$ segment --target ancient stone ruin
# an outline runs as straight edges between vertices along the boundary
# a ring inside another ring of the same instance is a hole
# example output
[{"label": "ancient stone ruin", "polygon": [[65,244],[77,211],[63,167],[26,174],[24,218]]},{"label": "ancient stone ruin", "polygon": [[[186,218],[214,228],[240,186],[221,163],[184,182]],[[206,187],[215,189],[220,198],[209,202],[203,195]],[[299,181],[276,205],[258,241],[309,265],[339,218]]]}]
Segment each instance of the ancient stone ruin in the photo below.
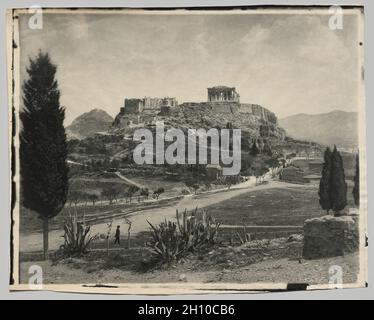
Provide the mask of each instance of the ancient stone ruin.
[{"label": "ancient stone ruin", "polygon": [[236,91],[235,87],[217,86],[210,88],[207,89],[208,93],[208,102],[239,102],[240,98],[239,94]]},{"label": "ancient stone ruin", "polygon": [[123,107],[120,108],[120,113],[115,117],[114,126],[125,128],[143,125],[151,125],[156,123],[162,117],[167,118],[171,115],[172,111],[178,110],[178,108],[186,108],[193,107],[198,111],[199,109],[206,110],[211,110],[218,114],[234,115],[237,117],[253,117],[259,119],[264,123],[261,128],[264,130],[268,129],[266,124],[277,125],[277,118],[275,114],[269,110],[257,104],[243,103],[240,102],[240,96],[235,87],[217,86],[207,89],[207,101],[203,102],[186,102],[179,104],[175,97],[153,98],[155,97],[133,98],[125,98]]},{"label": "ancient stone ruin", "polygon": [[330,216],[322,216],[324,217],[306,220],[304,224],[304,233],[303,256],[306,259],[313,259],[326,257],[341,256],[356,251],[359,246],[359,233],[358,216],[342,216],[338,217]]}]

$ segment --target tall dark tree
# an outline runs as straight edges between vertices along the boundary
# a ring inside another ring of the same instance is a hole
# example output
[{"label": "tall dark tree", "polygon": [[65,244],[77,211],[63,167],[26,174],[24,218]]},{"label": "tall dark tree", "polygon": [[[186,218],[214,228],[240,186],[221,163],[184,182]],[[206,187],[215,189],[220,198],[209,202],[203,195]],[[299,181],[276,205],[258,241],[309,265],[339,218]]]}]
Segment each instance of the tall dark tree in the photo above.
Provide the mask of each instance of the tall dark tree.
[{"label": "tall dark tree", "polygon": [[346,184],[344,171],[343,162],[342,158],[340,154],[337,149],[335,145],[331,157],[332,166],[331,171],[331,198],[330,196],[332,208],[336,215],[342,210],[346,207],[347,203],[347,184]]},{"label": "tall dark tree", "polygon": [[328,214],[330,212],[328,211],[332,209],[331,198],[330,200],[331,188],[330,184],[331,178],[331,171],[332,163],[331,158],[332,154],[331,149],[327,148],[324,153],[324,162],[322,172],[322,176],[320,180],[319,189],[319,202],[323,210],[326,210]]},{"label": "tall dark tree", "polygon": [[45,260],[47,258],[48,248],[48,229],[49,219],[57,215],[63,208],[67,198],[68,190],[68,169],[66,161],[67,155],[67,147],[65,130],[63,124],[66,110],[59,104],[60,94],[55,76],[57,68],[51,61],[49,55],[40,52],[35,58],[31,59],[27,71],[29,78],[23,82],[23,102],[24,106],[20,116],[22,123],[22,130],[20,134],[20,155],[21,193],[24,206],[36,212],[43,223],[43,247]]},{"label": "tall dark tree", "polygon": [[354,180],[354,185],[352,193],[354,198],[355,205],[358,206],[359,206],[360,200],[360,182],[359,163],[359,156],[357,153],[356,160],[356,164]]}]

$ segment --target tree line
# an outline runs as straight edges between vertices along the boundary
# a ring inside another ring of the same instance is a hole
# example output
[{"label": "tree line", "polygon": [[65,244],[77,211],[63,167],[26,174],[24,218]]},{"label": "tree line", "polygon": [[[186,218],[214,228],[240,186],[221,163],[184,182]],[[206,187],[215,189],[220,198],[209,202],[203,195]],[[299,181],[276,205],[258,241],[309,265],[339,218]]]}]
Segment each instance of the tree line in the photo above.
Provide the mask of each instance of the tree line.
[{"label": "tree line", "polygon": [[[324,162],[319,187],[319,202],[323,210],[326,210],[328,215],[331,209],[336,216],[341,215],[341,211],[347,206],[347,184],[345,180],[345,176],[342,156],[335,145],[333,151],[328,148],[327,147],[324,153]],[[359,157],[357,154],[356,159],[356,167],[354,181],[354,185],[352,193],[355,205],[359,206],[360,197],[359,194]]]},{"label": "tree line", "polygon": [[[111,204],[118,201],[121,198],[125,198],[125,201],[131,203],[135,196],[139,202],[143,200],[148,200],[151,193],[148,188],[139,188],[136,186],[131,186],[126,189],[121,186],[117,185],[111,185],[104,187],[100,193],[91,193],[79,190],[73,189],[69,190],[67,201],[69,204],[69,206],[75,205],[76,207],[80,202],[86,205],[90,203],[94,206],[100,201],[106,200]],[[163,187],[160,187],[153,191],[152,196],[153,198],[158,200],[160,195],[165,191]]]}]

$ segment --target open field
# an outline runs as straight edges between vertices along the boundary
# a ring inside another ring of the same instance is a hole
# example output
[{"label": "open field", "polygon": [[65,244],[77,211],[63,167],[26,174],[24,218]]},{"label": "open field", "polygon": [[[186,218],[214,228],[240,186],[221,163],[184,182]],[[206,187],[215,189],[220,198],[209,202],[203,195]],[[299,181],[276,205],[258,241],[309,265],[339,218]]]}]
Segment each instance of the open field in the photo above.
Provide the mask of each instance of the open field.
[{"label": "open field", "polygon": [[[219,222],[224,225],[272,226],[303,226],[305,220],[315,217],[326,215],[326,212],[322,210],[319,204],[318,190],[318,186],[307,186],[289,185],[282,188],[274,188],[266,190],[254,191],[249,194],[243,194],[223,202],[206,207],[206,208],[215,218]],[[349,208],[354,206],[351,194],[351,188],[349,188],[347,194]]]},{"label": "open field", "polygon": [[84,191],[88,193],[94,193],[99,195],[104,188],[110,186],[119,186],[125,188],[130,185],[115,175],[114,173],[109,173],[103,172],[101,173],[97,173],[85,174],[80,176],[74,177],[70,179],[69,184],[70,189],[75,190],[79,190]]},{"label": "open field", "polygon": [[308,188],[296,188],[288,187],[283,189],[277,188],[269,189],[265,191],[255,191],[250,194],[244,194],[221,203],[210,206],[206,208],[215,218],[216,220],[225,225],[248,225],[252,226],[256,225],[275,226],[302,226],[305,220],[314,217],[326,214],[320,208],[318,201],[317,189],[312,187]]}]

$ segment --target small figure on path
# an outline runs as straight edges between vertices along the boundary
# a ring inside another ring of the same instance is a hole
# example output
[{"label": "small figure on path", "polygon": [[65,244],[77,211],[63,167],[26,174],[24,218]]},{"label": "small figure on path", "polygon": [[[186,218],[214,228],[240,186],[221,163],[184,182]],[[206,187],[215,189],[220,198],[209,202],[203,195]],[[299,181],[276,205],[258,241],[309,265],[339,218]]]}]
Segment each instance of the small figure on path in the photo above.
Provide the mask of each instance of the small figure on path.
[{"label": "small figure on path", "polygon": [[117,242],[119,246],[120,244],[120,227],[118,224],[115,234],[115,239],[114,244],[117,244]]}]

